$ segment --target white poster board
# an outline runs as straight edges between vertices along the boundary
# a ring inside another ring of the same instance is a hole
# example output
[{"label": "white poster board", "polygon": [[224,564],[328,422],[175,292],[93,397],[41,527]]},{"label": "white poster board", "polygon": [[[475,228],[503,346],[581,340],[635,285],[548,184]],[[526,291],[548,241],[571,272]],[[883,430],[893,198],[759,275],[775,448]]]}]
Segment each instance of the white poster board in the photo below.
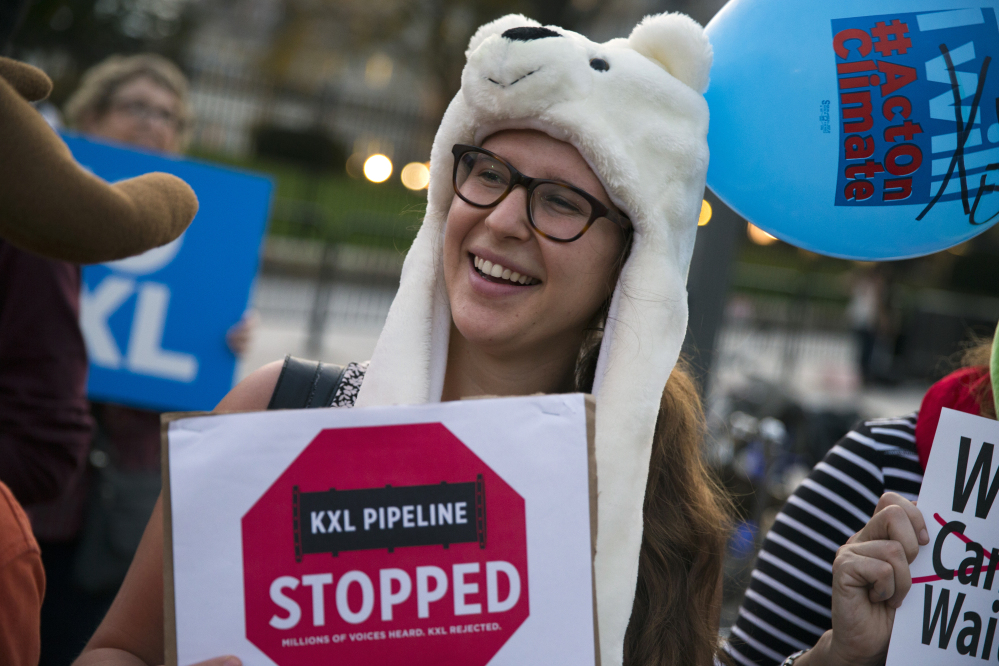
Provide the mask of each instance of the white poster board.
[{"label": "white poster board", "polygon": [[293,410],[175,418],[166,424],[165,509],[167,588],[165,595],[168,663],[186,665],[219,655],[235,654],[247,665],[293,666],[317,663],[511,665],[568,663],[597,664],[592,559],[595,530],[595,476],[592,447],[592,398],[576,394],[464,401],[430,405],[371,408]]},{"label": "white poster board", "polygon": [[895,616],[886,666],[938,666],[942,664],[969,664],[994,661],[999,646],[995,631],[999,614],[999,579],[995,576],[999,562],[999,509],[995,502],[999,484],[999,459],[994,450],[999,440],[999,422],[943,408],[919,495],[918,506],[927,524],[930,542],[922,548],[911,566],[913,586]]}]

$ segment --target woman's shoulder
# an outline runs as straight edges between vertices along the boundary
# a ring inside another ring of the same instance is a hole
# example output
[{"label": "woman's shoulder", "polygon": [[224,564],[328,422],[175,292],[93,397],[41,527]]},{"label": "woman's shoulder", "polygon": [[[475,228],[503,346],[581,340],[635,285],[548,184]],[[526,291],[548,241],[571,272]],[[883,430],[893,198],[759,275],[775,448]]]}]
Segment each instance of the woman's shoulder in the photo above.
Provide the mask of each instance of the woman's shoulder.
[{"label": "woman's shoulder", "polygon": [[899,456],[916,461],[915,428],[918,412],[914,412],[908,415],[889,418],[876,418],[863,421],[855,425],[840,442],[867,457],[889,457]]},{"label": "woman's shoulder", "polygon": [[824,462],[854,479],[869,479],[882,487],[882,491],[896,492],[911,500],[918,495],[923,473],[916,450],[915,435],[915,426],[918,413],[913,413],[898,417],[870,419],[857,424],[829,451]]},{"label": "woman's shoulder", "polygon": [[225,413],[263,410],[267,408],[284,366],[284,360],[279,360],[267,364],[249,374],[234,387],[229,392],[215,407],[214,412],[219,413]]},{"label": "woman's shoulder", "polygon": [[[287,359],[270,363],[251,373],[234,387],[213,410],[219,413],[263,410],[269,407],[278,384],[286,379],[288,363]],[[318,407],[353,407],[369,363],[365,362],[352,362],[343,367],[339,382],[328,401],[323,404],[307,405]],[[335,370],[337,366],[315,362],[317,373],[307,379],[313,380],[324,371]],[[309,387],[305,387],[305,392],[310,394]]]}]

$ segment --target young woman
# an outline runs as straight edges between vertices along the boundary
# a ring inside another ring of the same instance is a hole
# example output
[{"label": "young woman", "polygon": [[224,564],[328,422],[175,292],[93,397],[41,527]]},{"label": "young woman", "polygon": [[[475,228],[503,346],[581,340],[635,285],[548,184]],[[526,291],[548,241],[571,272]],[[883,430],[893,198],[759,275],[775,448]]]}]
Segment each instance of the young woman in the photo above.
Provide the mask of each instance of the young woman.
[{"label": "young woman", "polygon": [[[700,27],[680,14],[647,18],[628,39],[596,44],[571,32],[543,27],[521,16],[509,16],[482,27],[471,40],[461,89],[446,113],[432,149],[427,215],[405,263],[399,291],[369,366],[352,364],[331,403],[346,406],[428,402],[477,395],[516,395],[584,390],[596,395],[597,531],[595,570],[601,664],[711,664],[717,648],[718,586],[726,521],[724,505],[700,458],[701,410],[695,389],[676,363],[686,323],[686,279],[707,166],[707,109],[703,97],[711,51]],[[162,515],[157,508],[118,599],[77,664],[158,664],[163,658],[162,575]],[[876,600],[902,597],[905,559],[888,568],[900,571],[897,594],[894,574],[862,577],[855,563],[843,567],[863,583],[844,582],[843,618],[863,620],[885,608],[868,600],[868,584],[877,583]],[[821,664],[875,655],[887,641],[883,624],[859,623],[834,636],[807,658]],[[273,363],[247,378],[220,403],[218,411],[262,409],[269,404],[281,367]],[[874,522],[862,540],[887,539],[884,525]],[[862,543],[864,562],[878,556],[878,547]],[[220,657],[210,664],[238,664],[236,657]]]}]

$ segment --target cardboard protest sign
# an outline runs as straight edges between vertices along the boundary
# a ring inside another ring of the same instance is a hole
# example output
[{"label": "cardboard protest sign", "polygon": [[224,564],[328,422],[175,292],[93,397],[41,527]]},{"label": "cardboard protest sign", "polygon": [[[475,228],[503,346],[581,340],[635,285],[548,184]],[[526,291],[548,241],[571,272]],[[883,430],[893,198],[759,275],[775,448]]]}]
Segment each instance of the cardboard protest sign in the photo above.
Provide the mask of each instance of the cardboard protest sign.
[{"label": "cardboard protest sign", "polygon": [[592,562],[596,517],[591,398],[577,394],[476,400],[427,405],[374,408],[296,410],[173,418],[164,425],[167,663],[186,665],[224,654],[238,655],[246,665],[306,666],[319,663],[491,666],[556,663],[597,664]]},{"label": "cardboard protest sign", "polygon": [[944,408],[935,436],[918,500],[918,506],[927,524],[930,540],[920,551],[911,568],[913,586],[895,616],[887,666],[931,666],[994,661],[997,657],[996,629],[999,618],[999,581],[995,578],[999,563],[999,507],[994,507],[999,485],[999,456],[995,455],[995,446],[999,441],[999,422]]},{"label": "cardboard protest sign", "polygon": [[183,158],[151,153],[69,135],[63,137],[79,164],[111,183],[154,171],[172,173],[189,183],[199,198],[199,212],[187,231],[175,241],[132,258],[84,267],[80,318],[90,360],[88,394],[91,399],[159,410],[198,410],[211,409],[232,388],[236,359],[224,341],[227,330],[239,321],[247,307],[259,263],[260,247],[268,218],[272,186],[268,178]]}]

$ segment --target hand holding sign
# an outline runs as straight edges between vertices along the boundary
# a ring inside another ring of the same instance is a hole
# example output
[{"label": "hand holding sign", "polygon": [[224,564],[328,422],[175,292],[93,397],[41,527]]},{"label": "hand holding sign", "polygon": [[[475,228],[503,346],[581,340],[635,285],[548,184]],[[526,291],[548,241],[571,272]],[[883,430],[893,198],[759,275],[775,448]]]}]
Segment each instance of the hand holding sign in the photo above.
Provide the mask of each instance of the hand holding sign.
[{"label": "hand holding sign", "polygon": [[[907,567],[915,558],[919,551],[919,546],[929,542],[924,519],[913,503],[895,493],[887,493],[881,497],[872,518],[864,528],[848,540],[842,551],[844,558],[850,558],[850,562],[834,563],[834,578],[837,566],[846,567],[842,572],[844,586],[851,584],[846,580],[859,574],[868,583],[868,598],[873,605],[885,601],[889,608],[898,608],[912,584]],[[854,558],[861,558],[855,564]],[[891,572],[885,565],[891,565]]]},{"label": "hand holding sign", "polygon": [[894,493],[886,493],[880,500],[874,515],[867,525],[842,547],[833,566],[833,651],[847,663],[856,664],[865,663],[864,656],[877,655],[870,663],[881,663],[886,653],[896,611],[912,586],[909,565],[919,552],[919,546],[928,542],[924,520],[918,509],[909,501]]},{"label": "hand holding sign", "polygon": [[894,493],[887,493],[882,496],[870,521],[839,550],[833,565],[832,606],[832,630],[826,632],[815,647],[795,663],[799,666],[822,664],[879,664],[884,662],[896,612],[912,585],[909,565],[919,552],[919,547],[929,542],[925,520],[913,503]]}]

